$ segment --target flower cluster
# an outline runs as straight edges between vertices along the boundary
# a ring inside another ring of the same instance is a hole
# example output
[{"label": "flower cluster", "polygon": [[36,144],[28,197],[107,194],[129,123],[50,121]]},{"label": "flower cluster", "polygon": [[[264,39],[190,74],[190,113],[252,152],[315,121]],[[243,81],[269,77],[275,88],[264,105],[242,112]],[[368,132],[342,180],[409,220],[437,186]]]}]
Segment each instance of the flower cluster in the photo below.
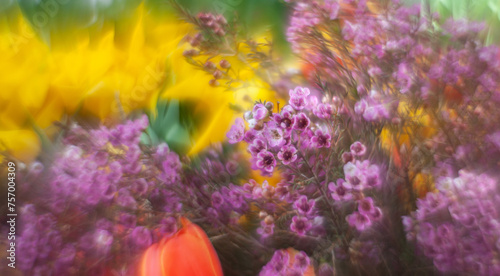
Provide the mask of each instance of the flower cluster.
[{"label": "flower cluster", "polygon": [[305,252],[297,252],[290,250],[276,250],[269,262],[263,267],[259,274],[261,276],[286,275],[305,275],[306,271],[310,270],[309,266],[311,261]]},{"label": "flower cluster", "polygon": [[403,218],[408,238],[415,241],[424,255],[432,259],[434,264],[443,273],[468,273],[476,275],[494,275],[500,273],[499,259],[500,247],[500,222],[498,190],[498,179],[484,174],[477,174],[460,170],[458,178],[441,178],[436,185],[438,189],[438,193],[428,193],[426,197],[417,201],[417,209],[411,216]]},{"label": "flower cluster", "polygon": [[182,205],[180,197],[166,188],[181,180],[181,164],[177,154],[170,152],[166,144],[160,145],[147,158],[139,143],[141,134],[148,124],[146,116],[138,120],[128,122],[110,129],[105,127],[88,131],[75,125],[64,139],[61,152],[50,166],[45,166],[40,163],[36,166],[31,166],[23,176],[24,195],[26,199],[23,207],[21,223],[22,229],[19,239],[19,250],[24,258],[18,262],[22,271],[37,274],[69,274],[79,271],[101,274],[105,271],[129,269],[125,267],[114,267],[110,265],[120,257],[131,261],[143,250],[164,236],[175,233],[177,226],[175,216],[181,211]]}]

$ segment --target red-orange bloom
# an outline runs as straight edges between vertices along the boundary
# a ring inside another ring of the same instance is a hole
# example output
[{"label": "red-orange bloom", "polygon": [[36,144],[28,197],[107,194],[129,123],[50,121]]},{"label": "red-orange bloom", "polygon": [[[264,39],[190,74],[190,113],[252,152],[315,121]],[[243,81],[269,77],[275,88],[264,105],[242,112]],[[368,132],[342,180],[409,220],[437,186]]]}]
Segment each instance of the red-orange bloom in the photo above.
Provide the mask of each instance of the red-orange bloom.
[{"label": "red-orange bloom", "polygon": [[221,276],[223,275],[221,266],[215,250],[210,241],[202,229],[185,218],[181,218],[181,222],[183,226],[176,234],[168,238],[165,238],[158,243],[153,245],[147,249],[142,258],[140,265],[139,276]]}]

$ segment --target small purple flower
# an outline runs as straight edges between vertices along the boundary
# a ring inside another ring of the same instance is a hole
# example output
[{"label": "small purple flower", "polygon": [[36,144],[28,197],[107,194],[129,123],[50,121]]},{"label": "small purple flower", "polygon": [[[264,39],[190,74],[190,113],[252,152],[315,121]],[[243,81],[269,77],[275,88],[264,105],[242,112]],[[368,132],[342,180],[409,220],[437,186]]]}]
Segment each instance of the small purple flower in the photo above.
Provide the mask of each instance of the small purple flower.
[{"label": "small purple flower", "polygon": [[312,225],[310,221],[305,217],[299,216],[295,216],[292,218],[292,222],[290,226],[290,229],[294,232],[301,236],[304,235],[305,235],[306,232],[311,229]]},{"label": "small purple flower", "polygon": [[267,149],[267,143],[264,141],[258,138],[256,138],[248,148],[248,151],[254,156],[258,154],[262,151],[268,150]]},{"label": "small purple flower", "polygon": [[161,236],[165,236],[167,237],[172,235],[176,233],[178,228],[177,226],[177,222],[176,218],[172,217],[168,217],[161,220],[157,229],[161,235]]},{"label": "small purple flower", "polygon": [[229,131],[226,135],[229,140],[228,143],[233,144],[240,142],[244,137],[244,131],[245,127],[244,122],[242,118],[237,118]]},{"label": "small purple flower", "polygon": [[354,158],[351,152],[344,152],[341,157],[343,162],[346,163],[350,162],[354,160]]},{"label": "small purple flower", "polygon": [[259,121],[267,117],[267,116],[269,112],[267,108],[262,104],[256,104],[253,109],[252,111],[253,119]]},{"label": "small purple flower", "polygon": [[307,105],[307,101],[305,97],[291,97],[289,101],[289,104],[296,110],[303,110]]},{"label": "small purple flower", "polygon": [[340,7],[339,3],[335,0],[329,0],[325,1],[325,11],[327,11],[329,16],[330,21],[331,20],[333,20],[337,19]]},{"label": "small purple flower", "polygon": [[372,223],[370,219],[367,215],[362,214],[359,212],[354,212],[346,217],[346,221],[348,222],[351,227],[355,227],[358,231],[362,231],[366,229],[371,226]]},{"label": "small purple flower", "polygon": [[283,146],[280,151],[277,155],[284,165],[287,165],[293,162],[297,159],[297,150],[294,146],[290,145],[285,145],[287,146]]},{"label": "small purple flower", "polygon": [[150,230],[147,228],[142,226],[138,226],[140,227],[137,227],[130,233],[129,238],[131,246],[135,249],[139,250],[144,249],[148,247],[152,244],[152,236]]},{"label": "small purple flower", "polygon": [[212,193],[212,204],[215,208],[219,208],[224,202],[224,198],[222,197],[221,193],[217,192],[213,192],[215,193]]},{"label": "small purple flower", "polygon": [[299,130],[302,131],[306,130],[307,126],[308,128],[310,124],[310,121],[306,114],[302,113],[300,113],[294,116],[294,122],[293,129]]},{"label": "small purple flower", "polygon": [[283,134],[283,130],[279,128],[275,122],[269,122],[266,127],[264,131],[264,135],[268,142],[271,147],[277,147],[282,146],[285,142]]},{"label": "small purple flower", "polygon": [[333,113],[333,109],[331,105],[323,103],[321,103],[317,105],[313,112],[317,117],[325,119],[330,118]]},{"label": "small purple flower", "polygon": [[315,204],[315,200],[314,199],[308,200],[307,196],[303,195],[293,203],[295,208],[299,213],[299,214],[306,215],[311,215],[312,211],[313,212]]},{"label": "small purple flower", "polygon": [[309,96],[310,92],[311,91],[307,88],[299,87],[299,86],[294,89],[295,90],[290,90],[289,93],[290,97],[305,97]]},{"label": "small purple flower", "polygon": [[295,258],[294,267],[300,270],[301,271],[305,271],[308,267],[310,263],[310,259],[309,258],[305,252],[299,251],[295,256]]},{"label": "small purple flower", "polygon": [[270,173],[273,172],[274,168],[276,165],[276,161],[274,155],[270,152],[266,150],[264,150],[260,152],[257,156],[256,164],[258,168]]},{"label": "small purple flower", "polygon": [[256,130],[252,128],[250,128],[245,134],[243,140],[248,143],[251,144],[256,138],[259,134],[259,131]]},{"label": "small purple flower", "polygon": [[361,142],[357,141],[350,146],[350,148],[352,155],[357,156],[363,156],[366,152],[366,148]]},{"label": "small purple flower", "polygon": [[344,186],[345,181],[342,179],[338,179],[336,184],[332,182],[328,185],[329,190],[332,192],[331,195],[334,200],[339,201],[346,201],[352,199],[352,195],[348,189]]},{"label": "small purple flower", "polygon": [[321,147],[328,148],[332,145],[331,144],[330,142],[331,136],[327,133],[323,133],[323,131],[319,129],[315,131],[315,135],[312,137],[311,138],[311,142],[314,147],[319,148],[323,148]]},{"label": "small purple flower", "polygon": [[283,108],[281,112],[281,114],[276,113],[274,116],[274,119],[279,126],[285,130],[289,131],[290,130],[291,130],[294,123],[294,118],[293,113],[289,111],[285,111],[285,108]]},{"label": "small purple flower", "polygon": [[261,220],[261,227],[257,228],[257,230],[256,230],[259,235],[264,238],[271,236],[274,232],[274,227],[275,227],[274,223],[267,223],[263,220],[262,222]]},{"label": "small purple flower", "polygon": [[361,214],[368,215],[372,214],[374,211],[375,207],[373,203],[373,199],[371,197],[367,197],[358,201],[358,210]]}]

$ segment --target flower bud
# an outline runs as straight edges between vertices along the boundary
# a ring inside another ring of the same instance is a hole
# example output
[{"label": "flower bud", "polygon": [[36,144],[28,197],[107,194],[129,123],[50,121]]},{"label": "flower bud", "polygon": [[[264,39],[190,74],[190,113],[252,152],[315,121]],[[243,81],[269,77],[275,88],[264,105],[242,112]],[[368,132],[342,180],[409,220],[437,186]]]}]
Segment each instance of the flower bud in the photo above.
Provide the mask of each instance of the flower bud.
[{"label": "flower bud", "polygon": [[273,105],[274,106],[272,102],[266,102],[265,106],[267,110],[268,109],[270,111],[274,110],[273,109]]},{"label": "flower bud", "polygon": [[198,55],[198,51],[194,49],[188,49],[190,50],[185,50],[183,53],[184,56],[187,57],[192,57]]},{"label": "flower bud", "polygon": [[220,67],[224,69],[227,69],[231,67],[231,64],[229,63],[230,62],[224,59],[222,59],[219,63]]},{"label": "flower bud", "polygon": [[222,78],[223,74],[220,70],[215,70],[214,74],[213,72],[213,76],[215,79],[219,79]]},{"label": "flower bud", "polygon": [[211,72],[215,70],[216,69],[216,65],[212,62],[211,61],[207,61],[204,65],[204,67],[207,71]]},{"label": "flower bud", "polygon": [[212,78],[209,82],[209,85],[213,87],[215,87],[219,86],[219,82],[217,80],[213,79]]}]

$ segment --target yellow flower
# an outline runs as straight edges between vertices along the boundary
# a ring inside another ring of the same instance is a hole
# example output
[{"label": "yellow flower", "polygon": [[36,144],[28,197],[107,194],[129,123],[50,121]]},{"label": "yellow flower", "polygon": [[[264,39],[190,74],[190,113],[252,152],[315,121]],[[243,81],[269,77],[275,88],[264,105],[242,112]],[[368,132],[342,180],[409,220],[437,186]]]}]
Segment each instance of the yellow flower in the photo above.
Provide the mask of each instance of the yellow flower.
[{"label": "yellow flower", "polygon": [[[184,35],[192,31],[194,27],[177,19],[175,15],[159,17],[152,14],[141,3],[130,18],[122,18],[115,22],[106,22],[99,31],[85,29],[66,34],[62,33],[52,39],[50,47],[39,38],[17,9],[12,12],[0,22],[0,49],[4,57],[0,62],[0,150],[7,150],[16,158],[29,162],[36,157],[40,149],[40,143],[33,130],[33,124],[45,131],[53,122],[62,118],[64,114],[73,115],[93,116],[101,119],[118,117],[122,112],[127,113],[136,109],[154,107],[158,96],[189,101],[195,104],[194,113],[204,115],[204,121],[196,131],[190,154],[195,154],[211,143],[224,140],[226,131],[236,115],[228,105],[242,103],[246,95],[253,99],[266,98],[273,93],[260,81],[236,93],[208,85],[209,75],[186,63],[182,53],[184,49],[180,43]],[[234,60],[234,67],[241,72],[240,76],[249,81],[256,77],[252,70],[237,69],[245,67]],[[120,30],[123,25],[128,26],[127,31]],[[22,135],[16,143],[16,135]]]}]

